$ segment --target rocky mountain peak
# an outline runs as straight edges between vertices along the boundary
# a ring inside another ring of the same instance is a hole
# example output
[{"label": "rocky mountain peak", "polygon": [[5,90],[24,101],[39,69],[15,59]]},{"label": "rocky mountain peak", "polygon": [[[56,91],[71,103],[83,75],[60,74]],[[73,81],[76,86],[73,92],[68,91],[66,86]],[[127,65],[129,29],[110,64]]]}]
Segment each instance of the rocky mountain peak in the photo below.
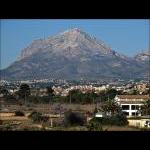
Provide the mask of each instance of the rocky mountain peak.
[{"label": "rocky mountain peak", "polygon": [[150,59],[150,51],[146,50],[144,51],[143,51],[138,54],[134,57],[137,61],[149,61]]},{"label": "rocky mountain peak", "polygon": [[61,34],[74,33],[81,33],[82,31],[78,28],[74,28],[70,29],[60,33]]},{"label": "rocky mountain peak", "polygon": [[85,32],[77,28],[73,28],[73,29],[66,30],[65,32],[58,33],[57,35],[49,37],[50,38],[45,39],[41,39],[35,40],[28,46],[24,49],[22,50],[21,55],[20,55],[18,60],[20,60],[29,57],[34,54],[38,52],[43,52],[48,51],[57,55],[63,54],[69,57],[69,56],[73,54],[74,56],[79,55],[77,56],[84,54],[92,55],[95,54],[112,54],[112,50],[105,44],[101,41],[97,41],[97,39],[96,38],[91,36]]},{"label": "rocky mountain peak", "polygon": [[93,37],[77,28],[73,28],[68,30],[64,32],[58,33],[57,35],[49,37],[45,39],[41,39],[35,40],[32,43],[22,50],[21,55],[17,61],[13,63],[7,68],[0,72],[3,79],[12,79],[16,80],[29,79],[44,79],[48,78],[59,79],[79,80],[82,78],[90,80],[113,79],[123,78],[127,79],[132,77],[135,78],[147,78],[148,74],[148,63],[144,63],[147,62],[142,60],[149,59],[150,53],[146,52],[138,54],[135,58],[131,59],[125,56],[120,54],[113,50],[103,42]]}]

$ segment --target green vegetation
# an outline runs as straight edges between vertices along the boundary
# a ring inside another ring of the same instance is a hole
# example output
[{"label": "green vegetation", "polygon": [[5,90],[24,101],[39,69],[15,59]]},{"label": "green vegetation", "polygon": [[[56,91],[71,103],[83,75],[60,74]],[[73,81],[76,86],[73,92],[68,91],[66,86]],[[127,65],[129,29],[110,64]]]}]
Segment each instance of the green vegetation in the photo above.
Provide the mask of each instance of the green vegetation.
[{"label": "green vegetation", "polygon": [[52,87],[48,86],[45,88],[47,89],[47,93],[50,98],[52,98],[53,95],[54,97],[54,89],[53,91]]},{"label": "green vegetation", "polygon": [[8,95],[4,97],[6,101],[6,102],[10,103],[17,102],[17,101],[14,95],[8,94],[10,95]]},{"label": "green vegetation", "polygon": [[139,130],[144,131],[150,131],[150,128],[142,128]]},{"label": "green vegetation", "polygon": [[96,120],[95,118],[91,120],[90,121],[87,126],[87,129],[90,131],[103,131],[103,129],[102,124],[98,121],[100,120]]},{"label": "green vegetation", "polygon": [[32,120],[34,121],[32,122],[38,123],[47,122],[49,119],[49,117],[44,116],[43,117],[41,113],[35,111],[31,113],[28,117]]},{"label": "green vegetation", "polygon": [[9,131],[13,129],[13,128],[11,124],[6,124],[4,125],[2,130],[3,130],[6,131],[4,130]]},{"label": "green vegetation", "polygon": [[108,90],[101,91],[98,95],[99,101],[103,102],[109,100],[113,100],[117,94],[121,94],[121,92],[117,91],[114,89],[106,89]]},{"label": "green vegetation", "polygon": [[2,119],[1,121],[0,119],[0,125],[4,124],[3,123]]},{"label": "green vegetation", "polygon": [[149,94],[150,96],[150,85],[147,87],[148,89],[146,94]]},{"label": "green vegetation", "polygon": [[145,105],[141,106],[141,111],[142,115],[147,115],[145,116],[150,115],[150,100],[148,100],[143,104]]},{"label": "green vegetation", "polygon": [[3,94],[4,96],[5,97],[9,95],[9,93],[7,89],[1,86],[0,87],[0,94]]},{"label": "green vegetation", "polygon": [[[128,122],[126,117],[122,112],[118,104],[116,103],[112,100],[108,100],[101,106],[100,110],[102,112],[105,114],[102,118],[99,118],[95,117],[90,120],[87,126],[88,130],[91,131],[104,131],[103,126],[109,125],[110,126],[124,126],[128,125]],[[99,109],[95,108],[94,113],[94,114],[98,112],[99,112]]]},{"label": "green vegetation", "polygon": [[[112,100],[118,93],[117,91],[113,89],[109,89],[105,91],[102,91],[99,93],[98,94],[93,91],[88,91],[90,92],[83,93],[79,90],[71,90],[68,95],[69,96],[59,96],[54,94],[54,90],[49,86],[46,87],[47,91],[47,96],[33,95],[31,95],[30,88],[28,84],[21,84],[19,91],[15,92],[14,95],[12,95],[4,88],[0,88],[0,92],[4,94],[5,99],[11,102],[16,101],[17,103],[17,99],[21,104],[25,103],[26,104],[31,102],[32,103],[36,103],[34,104],[41,103],[59,102],[66,103],[70,103],[87,104],[99,102],[103,102],[109,99],[110,100]],[[23,99],[24,101],[21,100]]]},{"label": "green vegetation", "polygon": [[25,114],[21,111],[15,111],[15,116],[25,116]]},{"label": "green vegetation", "polygon": [[70,110],[65,113],[64,122],[65,126],[77,126],[78,125],[83,126],[85,123],[85,117],[81,114],[73,112]]},{"label": "green vegetation", "polygon": [[102,126],[106,125],[117,126],[124,126],[128,125],[128,122],[126,116],[122,113],[120,114],[118,114],[114,115],[101,118],[97,118],[95,117],[90,120],[88,125],[88,129],[93,131],[94,129],[94,131],[97,130],[102,130]]},{"label": "green vegetation", "polygon": [[66,98],[66,102],[69,103],[79,103],[83,104],[88,103],[93,103],[93,101],[98,95],[97,94],[93,92],[83,93],[79,90],[71,90]]},{"label": "green vegetation", "polygon": [[95,115],[98,111],[98,110],[97,106],[94,110],[93,114]]},{"label": "green vegetation", "polygon": [[16,102],[16,100],[15,96],[10,94],[8,90],[4,87],[0,86],[0,94],[3,94],[3,96],[6,102]]},{"label": "green vegetation", "polygon": [[30,88],[28,84],[21,84],[20,88],[18,92],[19,98],[25,99],[24,100],[25,104],[27,99],[31,93],[30,92]]},{"label": "green vegetation", "polygon": [[49,103],[50,102],[50,98],[48,96],[44,96],[40,97],[41,96],[35,96],[31,95],[29,96],[27,101],[31,103],[36,103],[34,104],[43,103]]},{"label": "green vegetation", "polygon": [[101,107],[101,111],[104,112],[105,112],[105,114],[109,113],[113,115],[116,114],[120,113],[121,111],[121,109],[119,105],[113,100],[108,100],[110,101],[106,101]]}]

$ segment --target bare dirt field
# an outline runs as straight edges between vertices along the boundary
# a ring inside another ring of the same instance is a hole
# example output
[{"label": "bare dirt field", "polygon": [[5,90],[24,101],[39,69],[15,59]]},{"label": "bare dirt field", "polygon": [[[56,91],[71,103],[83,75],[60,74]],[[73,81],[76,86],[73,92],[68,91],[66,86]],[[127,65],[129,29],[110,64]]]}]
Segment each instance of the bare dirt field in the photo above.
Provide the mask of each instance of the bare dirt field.
[{"label": "bare dirt field", "polygon": [[88,104],[84,105],[78,104],[61,104],[55,103],[53,104],[30,104],[27,106],[21,105],[23,106],[17,105],[7,105],[6,104],[5,109],[7,109],[10,111],[8,112],[13,112],[17,110],[19,110],[29,112],[36,110],[37,111],[45,113],[51,113],[57,108],[60,106],[62,110],[67,110],[71,109],[73,111],[79,111],[83,112],[81,111],[85,112],[88,111],[93,112],[95,108],[95,105],[93,104]]},{"label": "bare dirt field", "polygon": [[8,116],[4,117],[5,116],[1,117],[0,118],[0,119],[4,121],[4,120],[11,121],[22,121],[27,120],[29,119],[25,116]]},{"label": "bare dirt field", "polygon": [[[55,104],[52,105],[48,104],[32,104],[27,107],[28,106],[12,105],[8,105],[6,106],[7,112],[0,112],[0,120],[2,120],[5,127],[9,128],[5,130],[43,130],[43,125],[40,123],[37,124],[32,122],[33,121],[29,119],[28,116],[32,111],[37,111],[42,113],[53,119],[54,123],[56,119],[62,119],[62,115],[60,118],[59,114],[53,114],[53,111],[60,105],[55,103]],[[88,111],[93,112],[94,108],[95,110],[95,105],[91,105],[71,104],[61,104],[61,107],[66,110],[72,109],[70,110],[75,111],[86,112]],[[73,127],[66,128],[62,127],[57,127],[51,128],[50,125],[50,121],[49,121],[44,130],[53,131],[59,131],[57,130],[66,131],[86,131],[89,130],[85,127],[87,126]],[[127,126],[126,127],[112,126],[104,126],[103,129],[105,131],[140,131],[140,129],[135,128]],[[25,114],[25,116],[15,116],[15,113],[13,113],[17,110],[19,110],[24,112]]]},{"label": "bare dirt field", "polygon": [[104,130],[109,131],[140,131],[140,129],[132,127],[127,126],[123,127],[117,126],[104,126]]}]

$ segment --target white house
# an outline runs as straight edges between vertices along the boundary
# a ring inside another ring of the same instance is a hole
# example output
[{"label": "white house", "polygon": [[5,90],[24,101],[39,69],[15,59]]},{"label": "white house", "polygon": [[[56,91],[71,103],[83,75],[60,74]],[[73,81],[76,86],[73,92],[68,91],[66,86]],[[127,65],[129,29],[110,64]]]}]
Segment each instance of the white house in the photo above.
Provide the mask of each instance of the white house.
[{"label": "white house", "polygon": [[128,116],[130,117],[133,116],[141,116],[141,114],[139,110],[140,110],[141,106],[142,104],[143,106],[143,102],[144,102],[149,99],[150,99],[150,96],[148,95],[118,95],[115,97],[115,101],[122,107],[122,111]]}]

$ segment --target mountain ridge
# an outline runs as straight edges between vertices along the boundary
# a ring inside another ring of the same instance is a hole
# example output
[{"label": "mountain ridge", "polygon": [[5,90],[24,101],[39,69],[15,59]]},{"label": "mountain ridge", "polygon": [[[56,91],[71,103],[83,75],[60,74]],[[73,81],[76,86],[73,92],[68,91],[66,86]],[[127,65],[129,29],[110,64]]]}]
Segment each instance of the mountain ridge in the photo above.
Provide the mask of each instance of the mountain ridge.
[{"label": "mountain ridge", "polygon": [[85,32],[84,32],[79,29],[75,28],[76,29],[71,29],[48,38],[44,39],[39,39],[35,40],[25,48],[21,52],[21,54],[15,62],[11,64],[8,68],[1,70],[1,77],[5,79],[31,79],[35,78],[39,79],[44,78],[55,78],[77,80],[84,78],[90,80],[96,80],[104,78],[130,78],[131,76],[137,78],[139,77],[144,78],[147,74],[146,68],[147,70],[146,62],[144,65],[139,61],[135,58],[130,58],[117,52],[113,50],[108,46],[102,42],[98,41],[96,38],[91,36]]}]

